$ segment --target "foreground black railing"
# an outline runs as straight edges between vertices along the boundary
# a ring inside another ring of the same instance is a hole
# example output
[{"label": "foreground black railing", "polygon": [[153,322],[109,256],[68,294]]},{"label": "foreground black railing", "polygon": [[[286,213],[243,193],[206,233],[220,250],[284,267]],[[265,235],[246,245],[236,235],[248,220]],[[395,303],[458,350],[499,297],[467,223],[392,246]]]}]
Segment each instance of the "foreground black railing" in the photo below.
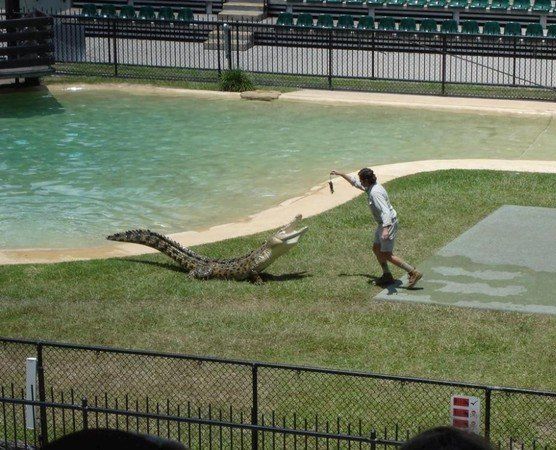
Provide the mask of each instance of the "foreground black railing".
[{"label": "foreground black railing", "polygon": [[[0,338],[0,386],[4,386],[1,397],[17,397],[25,385],[25,360],[29,357],[37,358],[37,399],[42,402],[76,405],[84,398],[95,408],[131,411],[192,418],[215,419],[256,427],[267,426],[348,435],[368,438],[373,428],[381,439],[389,441],[405,440],[423,429],[450,423],[450,400],[453,395],[466,395],[478,397],[481,407],[481,432],[502,448],[550,448],[556,446],[556,393],[551,392],[392,376],[370,373],[173,354]],[[70,420],[40,407],[37,414],[39,426],[48,429],[44,432],[49,439]],[[95,418],[102,425],[102,417]]]},{"label": "foreground black railing", "polygon": [[[21,448],[38,447],[48,442],[47,435],[54,439],[72,432],[94,428],[109,428],[153,435],[182,442],[192,449],[211,448],[272,448],[319,448],[323,446],[343,449],[345,445],[361,448],[396,448],[403,442],[379,438],[376,430],[370,430],[367,436],[347,434],[332,431],[329,425],[320,429],[302,429],[290,428],[275,422],[257,425],[237,422],[221,415],[204,417],[177,410],[178,415],[157,408],[156,412],[145,412],[91,405],[87,398],[82,398],[80,404],[35,401],[22,398],[0,396],[1,423],[5,424],[0,440],[6,448]],[[40,426],[36,411],[44,411],[45,418],[52,418],[45,428]],[[60,423],[56,426],[54,417],[60,417]]]},{"label": "foreground black railing", "polygon": [[175,21],[82,17],[65,15],[55,17],[55,53],[58,71],[67,74],[200,81],[217,81],[222,70],[239,69],[248,72],[256,84],[444,95],[455,95],[556,100],[556,39],[538,37],[473,35],[417,32],[284,26],[267,23],[226,23],[215,21]]}]

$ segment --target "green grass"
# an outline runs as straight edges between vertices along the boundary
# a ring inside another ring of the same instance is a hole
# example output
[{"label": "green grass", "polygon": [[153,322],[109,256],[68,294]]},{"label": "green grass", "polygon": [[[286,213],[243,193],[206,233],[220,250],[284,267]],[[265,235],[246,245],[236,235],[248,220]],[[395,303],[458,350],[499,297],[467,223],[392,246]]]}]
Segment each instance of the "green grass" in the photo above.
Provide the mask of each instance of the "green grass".
[{"label": "green grass", "polygon": [[[0,266],[0,335],[76,342],[324,366],[503,385],[556,389],[553,370],[556,357],[556,316],[539,315],[373,301],[378,289],[369,283],[380,272],[370,250],[374,226],[363,196],[304,222],[310,229],[297,247],[267,270],[275,277],[262,285],[230,281],[191,281],[164,255],[44,265]],[[477,171],[444,171],[398,179],[388,184],[389,194],[401,220],[397,252],[416,265],[503,204],[556,207],[556,175]],[[267,233],[197,247],[200,253],[221,257],[239,255],[259,245]]]}]

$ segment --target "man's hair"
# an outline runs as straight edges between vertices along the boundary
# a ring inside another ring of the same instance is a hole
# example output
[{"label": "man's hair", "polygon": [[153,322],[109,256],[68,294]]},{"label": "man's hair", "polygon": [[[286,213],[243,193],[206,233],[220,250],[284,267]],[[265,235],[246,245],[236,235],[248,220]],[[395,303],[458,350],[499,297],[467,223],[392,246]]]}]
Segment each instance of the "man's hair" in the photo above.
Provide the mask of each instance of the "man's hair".
[{"label": "man's hair", "polygon": [[372,169],[368,168],[362,168],[358,173],[358,175],[361,181],[365,180],[371,183],[372,184],[376,183],[377,179]]},{"label": "man's hair", "polygon": [[404,444],[400,450],[493,450],[487,441],[480,436],[451,427],[438,427],[423,432]]}]

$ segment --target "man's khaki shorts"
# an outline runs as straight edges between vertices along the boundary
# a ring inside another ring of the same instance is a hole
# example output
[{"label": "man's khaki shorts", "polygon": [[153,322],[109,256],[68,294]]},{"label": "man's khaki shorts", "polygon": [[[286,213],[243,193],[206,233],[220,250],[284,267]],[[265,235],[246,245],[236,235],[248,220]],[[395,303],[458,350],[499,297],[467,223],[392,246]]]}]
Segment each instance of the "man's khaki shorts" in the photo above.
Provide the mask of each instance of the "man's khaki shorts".
[{"label": "man's khaki shorts", "polygon": [[389,229],[388,239],[381,239],[383,227],[382,224],[378,226],[375,232],[374,240],[374,244],[380,245],[380,250],[383,252],[393,252],[395,240],[396,235],[398,227],[398,222],[397,220],[392,223],[392,225]]}]

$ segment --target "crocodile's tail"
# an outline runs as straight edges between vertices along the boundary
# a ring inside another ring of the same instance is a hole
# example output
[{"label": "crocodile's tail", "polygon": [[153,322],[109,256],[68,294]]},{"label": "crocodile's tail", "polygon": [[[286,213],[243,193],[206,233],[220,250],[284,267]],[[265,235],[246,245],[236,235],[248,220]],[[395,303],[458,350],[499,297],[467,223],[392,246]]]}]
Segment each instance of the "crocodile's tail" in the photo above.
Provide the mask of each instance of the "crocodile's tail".
[{"label": "crocodile's tail", "polygon": [[165,236],[149,230],[132,230],[124,232],[116,233],[107,237],[108,240],[135,243],[145,245],[155,249],[165,254],[177,262],[186,270],[192,270],[198,263],[207,262],[205,258]]}]

